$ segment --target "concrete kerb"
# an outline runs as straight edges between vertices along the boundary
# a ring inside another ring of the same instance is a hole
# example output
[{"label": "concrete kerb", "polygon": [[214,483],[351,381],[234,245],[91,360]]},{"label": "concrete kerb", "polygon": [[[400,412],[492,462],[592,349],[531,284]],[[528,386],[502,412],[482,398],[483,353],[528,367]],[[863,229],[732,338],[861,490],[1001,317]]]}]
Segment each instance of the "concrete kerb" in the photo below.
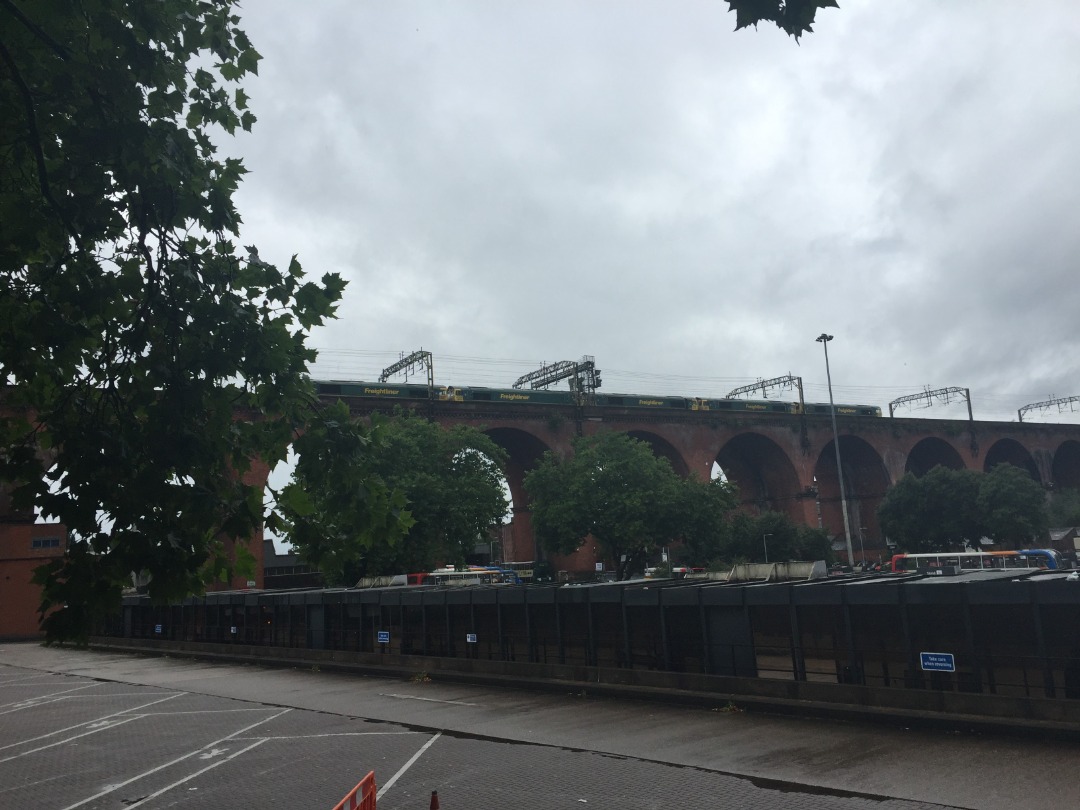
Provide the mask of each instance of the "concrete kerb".
[{"label": "concrete kerb", "polygon": [[[627,670],[613,670],[614,680],[603,680],[607,670],[571,665],[539,665],[550,671],[542,677],[523,671],[531,665],[513,664],[514,671],[491,671],[481,665],[511,663],[394,655],[235,645],[221,650],[222,645],[153,641],[131,642],[105,638],[91,640],[90,650],[175,657],[282,668],[307,669],[371,677],[411,679],[421,674],[448,683],[478,684],[592,698],[615,698],[659,702],[718,711],[747,711],[860,722],[879,722],[900,726],[968,732],[1019,734],[1080,740],[1080,701],[1000,698],[996,696],[811,683],[811,697],[796,696],[805,683],[743,678],[714,678],[716,688],[708,689],[616,682]],[[893,705],[875,705],[874,698],[891,697]],[[679,673],[642,673],[659,679]],[[380,663],[358,658],[379,658]]]}]

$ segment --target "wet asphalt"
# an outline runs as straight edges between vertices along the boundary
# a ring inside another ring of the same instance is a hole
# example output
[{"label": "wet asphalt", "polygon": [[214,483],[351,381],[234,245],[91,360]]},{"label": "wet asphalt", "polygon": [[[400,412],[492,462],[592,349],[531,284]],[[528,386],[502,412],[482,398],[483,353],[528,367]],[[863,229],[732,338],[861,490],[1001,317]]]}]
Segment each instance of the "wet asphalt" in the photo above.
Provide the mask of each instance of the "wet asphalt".
[{"label": "wet asphalt", "polygon": [[331,808],[370,770],[375,771],[381,810],[429,807],[432,790],[439,793],[440,810],[504,808],[792,808],[796,810],[911,810],[930,807],[984,808],[988,810],[1080,807],[1080,789],[1074,776],[1080,761],[1080,743],[1060,738],[906,728],[902,725],[767,715],[724,703],[679,706],[592,696],[587,687],[558,694],[419,679],[388,679],[306,669],[288,669],[6,643],[0,645],[0,808]]}]

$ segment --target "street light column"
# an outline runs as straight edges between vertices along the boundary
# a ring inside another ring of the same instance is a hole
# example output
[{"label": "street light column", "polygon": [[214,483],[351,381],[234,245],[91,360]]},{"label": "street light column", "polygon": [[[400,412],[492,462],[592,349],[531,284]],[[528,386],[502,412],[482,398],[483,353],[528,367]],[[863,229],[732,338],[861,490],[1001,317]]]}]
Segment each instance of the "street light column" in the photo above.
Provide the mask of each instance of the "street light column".
[{"label": "street light column", "polygon": [[767,533],[763,535],[764,559],[765,563],[768,563],[767,545],[767,537],[772,536],[772,533]]},{"label": "street light column", "polygon": [[832,335],[823,333],[815,340],[823,344],[826,366],[832,428],[834,436],[834,443],[845,535],[848,562],[850,566],[854,566],[854,559],[850,525],[844,484],[839,440],[831,382],[831,375],[828,356],[827,343],[833,339]]}]

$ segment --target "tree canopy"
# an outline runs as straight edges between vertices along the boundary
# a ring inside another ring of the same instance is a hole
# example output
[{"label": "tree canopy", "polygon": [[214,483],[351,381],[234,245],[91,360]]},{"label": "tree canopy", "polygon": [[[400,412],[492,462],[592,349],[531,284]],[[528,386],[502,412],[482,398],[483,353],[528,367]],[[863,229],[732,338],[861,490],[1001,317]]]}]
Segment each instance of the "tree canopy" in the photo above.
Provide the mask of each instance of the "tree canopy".
[{"label": "tree canopy", "polygon": [[977,543],[986,530],[977,502],[981,474],[966,470],[954,470],[941,466],[937,466],[921,477],[908,473],[886,492],[878,511],[881,529],[889,539],[911,553],[956,550],[962,549],[966,543]]},{"label": "tree canopy", "polygon": [[797,40],[805,33],[811,32],[817,11],[822,8],[840,8],[835,0],[727,0],[730,11],[736,12],[736,30],[751,26],[756,27],[759,22],[768,22],[774,24]]},{"label": "tree canopy", "polygon": [[822,560],[832,562],[833,554],[830,540],[825,530],[795,523],[783,513],[768,511],[756,516],[742,513],[734,515],[731,522],[730,540],[721,547],[719,559],[729,564],[741,561],[755,562],[804,561]]},{"label": "tree canopy", "polygon": [[673,542],[682,542],[694,561],[712,557],[712,544],[718,544],[726,532],[725,517],[735,505],[734,493],[725,482],[679,478],[666,459],[655,456],[647,444],[622,434],[613,432],[575,439],[571,458],[563,459],[549,451],[537,467],[526,476],[525,487],[532,500],[532,523],[536,539],[554,552],[568,554],[578,549],[587,538],[596,543],[603,557],[614,563],[619,580],[644,570],[647,558]]},{"label": "tree canopy", "polygon": [[1054,492],[1050,499],[1049,508],[1050,525],[1054,527],[1067,527],[1080,526],[1080,490],[1066,487]]},{"label": "tree canopy", "polygon": [[1004,547],[1021,548],[1042,541],[1048,531],[1049,523],[1045,490],[1025,470],[1010,464],[999,464],[988,473],[981,476],[977,499],[977,506],[985,521],[986,535]]},{"label": "tree canopy", "polygon": [[[370,444],[345,446],[316,437],[316,448],[334,448],[323,454],[303,452],[307,434],[297,442],[301,455],[292,482],[282,491],[283,511],[294,526],[291,537],[298,555],[324,572],[331,584],[353,584],[359,577],[431,570],[436,564],[462,564],[478,543],[485,543],[507,510],[500,465],[505,462],[505,452],[481,431],[461,424],[448,429],[408,412],[400,411],[391,418],[374,420]],[[367,514],[347,509],[350,489],[357,480],[368,482],[375,518],[387,512],[384,500],[389,490],[403,495],[408,505],[409,534],[395,542],[379,542],[387,533]],[[341,516],[336,520],[306,521],[309,513]]]},{"label": "tree canopy", "polygon": [[969,545],[975,546],[986,536],[1007,549],[1021,547],[1040,540],[1046,532],[1048,524],[1045,495],[1041,486],[1022,469],[1008,464],[1000,464],[987,473],[968,470],[954,470],[938,466],[920,478],[909,473],[886,492],[878,511],[882,531],[903,549],[912,553],[957,550]]},{"label": "tree canopy", "polygon": [[[212,137],[250,129],[255,120],[239,80],[256,72],[260,56],[239,26],[234,1],[52,0],[37,4],[0,3],[0,309],[0,366],[6,385],[0,432],[0,474],[17,510],[63,521],[70,533],[67,554],[40,572],[45,607],[63,606],[45,620],[49,638],[82,638],[98,619],[118,606],[121,587],[134,571],[150,574],[149,594],[164,601],[198,591],[232,565],[229,544],[252,536],[263,522],[261,488],[243,481],[254,458],[276,465],[299,427],[319,417],[306,370],[315,353],[305,345],[309,330],[331,316],[345,284],[335,273],[309,280],[294,256],[282,269],[260,257],[256,247],[237,248],[240,219],[232,197],[245,170],[239,160],[218,157]],[[391,510],[381,523],[392,536],[404,530],[404,512]]]}]

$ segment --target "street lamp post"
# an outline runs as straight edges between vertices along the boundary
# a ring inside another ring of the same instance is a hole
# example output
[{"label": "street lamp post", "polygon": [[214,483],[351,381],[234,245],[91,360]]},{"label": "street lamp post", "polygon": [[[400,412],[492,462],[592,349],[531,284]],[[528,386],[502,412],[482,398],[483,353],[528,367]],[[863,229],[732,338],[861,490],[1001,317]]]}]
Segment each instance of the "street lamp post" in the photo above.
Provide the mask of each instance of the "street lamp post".
[{"label": "street lamp post", "polygon": [[834,443],[843,519],[848,560],[850,566],[854,565],[852,541],[843,476],[838,432],[835,413],[827,347],[827,343],[834,337],[823,332],[815,341],[822,343],[824,348],[830,404],[830,412],[834,437]]},{"label": "street lamp post", "polygon": [[764,559],[765,563],[768,563],[767,544],[767,538],[773,534],[771,533],[763,534]]},{"label": "street lamp post", "polygon": [[859,537],[860,543],[860,562],[865,569],[865,556],[864,541],[866,530],[866,526],[860,526],[860,533]]}]

